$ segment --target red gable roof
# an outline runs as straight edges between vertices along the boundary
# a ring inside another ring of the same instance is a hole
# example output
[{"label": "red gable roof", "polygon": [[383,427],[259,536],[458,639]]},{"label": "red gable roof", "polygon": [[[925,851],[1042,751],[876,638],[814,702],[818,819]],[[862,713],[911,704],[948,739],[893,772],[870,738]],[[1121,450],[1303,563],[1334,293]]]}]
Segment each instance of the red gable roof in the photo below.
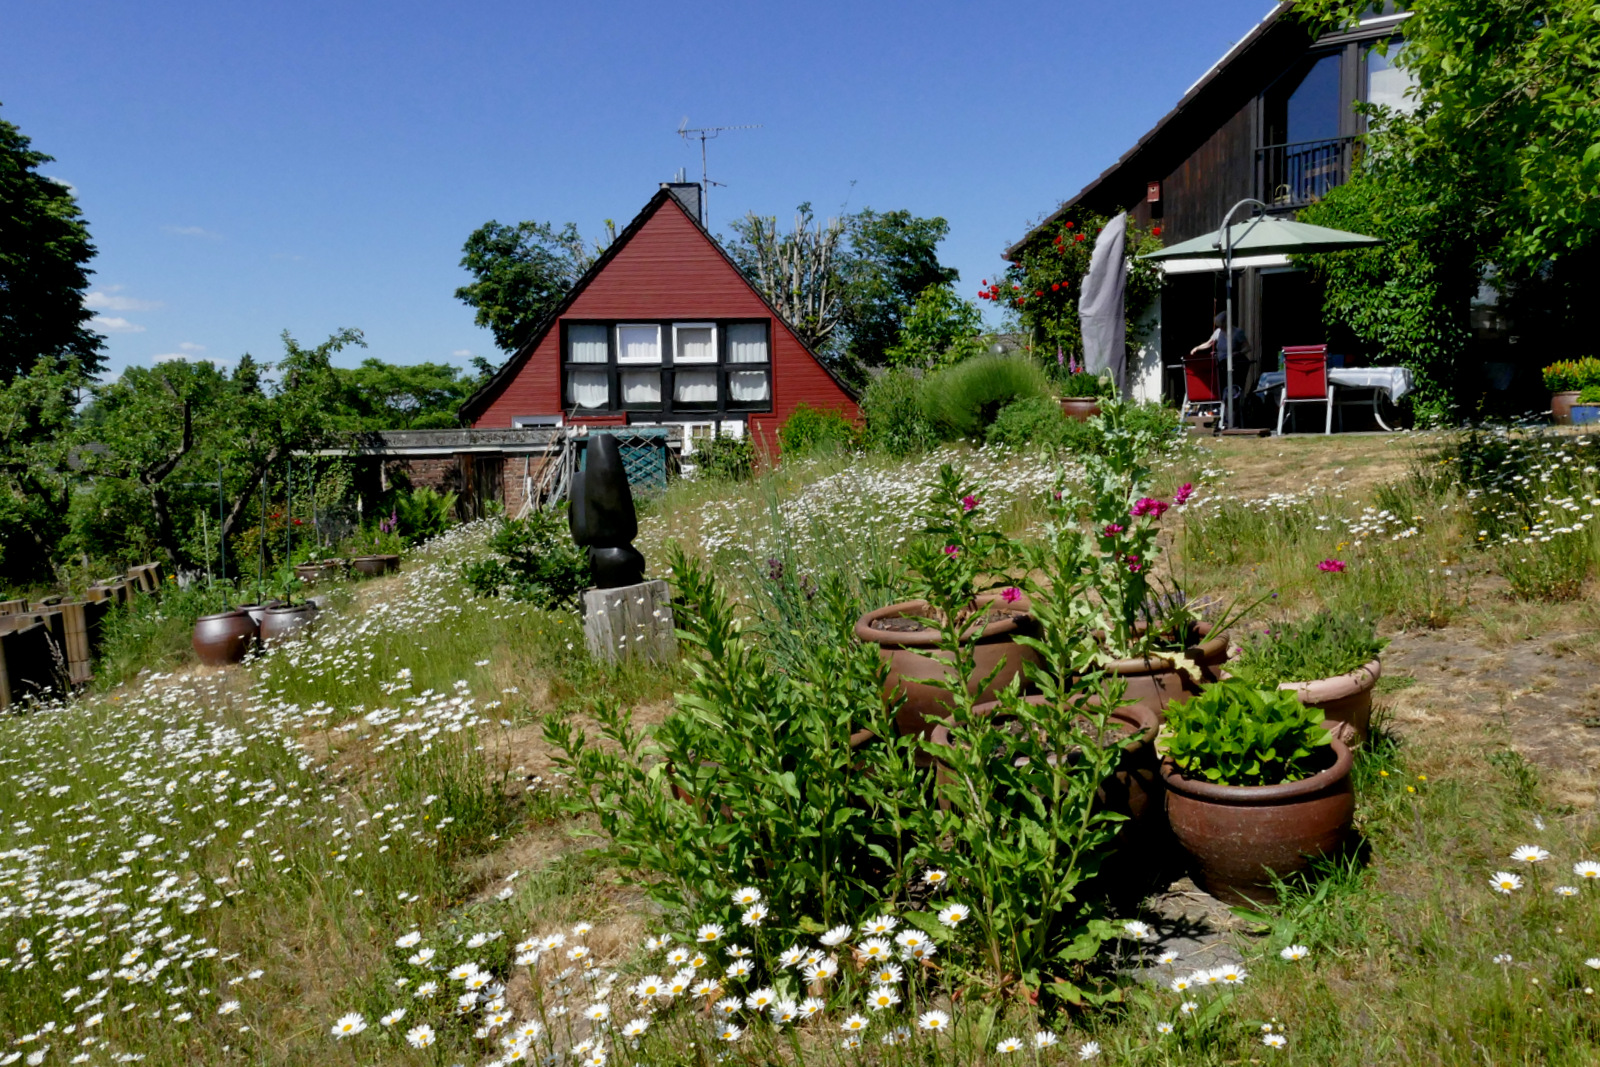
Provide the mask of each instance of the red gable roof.
[{"label": "red gable roof", "polygon": [[851,419],[859,416],[852,394],[800,340],[701,225],[666,188],[661,189],[604,252],[530,338],[460,410],[475,427],[512,426],[514,417],[562,413],[560,323],[565,318],[588,320],[685,320],[770,318],[773,411],[748,416],[755,432],[771,431],[800,403],[841,410]]}]

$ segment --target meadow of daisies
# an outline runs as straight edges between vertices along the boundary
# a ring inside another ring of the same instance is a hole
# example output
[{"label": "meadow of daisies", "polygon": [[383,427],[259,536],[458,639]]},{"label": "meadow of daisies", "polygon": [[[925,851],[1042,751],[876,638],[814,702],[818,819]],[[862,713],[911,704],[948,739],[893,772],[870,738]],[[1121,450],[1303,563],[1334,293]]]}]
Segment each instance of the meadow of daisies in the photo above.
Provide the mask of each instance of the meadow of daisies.
[{"label": "meadow of daisies", "polygon": [[[1117,907],[1099,966],[1114,994],[1095,1004],[1009,996],[975,950],[969,889],[932,866],[901,872],[904,890],[827,929],[776,911],[760,883],[738,888],[706,916],[661,908],[623,878],[538,737],[551,714],[579,723],[599,701],[634,709],[644,723],[670,713],[682,668],[588,663],[575,618],[465,594],[458,567],[481,552],[486,529],[474,523],[409,554],[401,576],[338,592],[312,635],[229,670],[165,669],[0,723],[0,1063],[407,1063],[444,1065],[714,1063],[1597,1063],[1600,1054],[1600,836],[1593,806],[1572,803],[1495,728],[1386,716],[1356,765],[1360,851],[1283,892],[1281,902],[1212,929],[1240,963],[1205,966],[1187,959],[1196,933],[1151,902]],[[1480,471],[1420,439],[1412,472],[1363,495],[1286,484],[1248,498],[1229,492],[1230,444],[1185,446],[1167,456],[1159,480],[1201,487],[1172,549],[1197,592],[1227,586],[1280,593],[1264,610],[1287,613],[1341,600],[1375,607],[1390,630],[1473,638],[1484,611],[1522,611],[1518,582],[1563,604],[1545,626],[1594,627],[1591,517],[1598,497],[1590,443],[1507,438]],[[906,462],[832,460],[738,487],[686,486],[652,508],[641,541],[654,564],[668,538],[751,574],[780,554],[819,567],[880,567],[930,491],[941,456]],[[1013,531],[1037,519],[1028,502],[1072,465],[1047,456],[965,455]]]}]

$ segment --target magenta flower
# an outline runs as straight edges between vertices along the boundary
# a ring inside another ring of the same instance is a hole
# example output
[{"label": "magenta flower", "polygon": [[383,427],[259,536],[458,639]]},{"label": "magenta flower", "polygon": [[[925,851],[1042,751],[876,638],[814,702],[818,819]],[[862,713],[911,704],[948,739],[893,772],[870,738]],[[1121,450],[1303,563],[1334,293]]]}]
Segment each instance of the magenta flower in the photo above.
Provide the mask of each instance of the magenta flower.
[{"label": "magenta flower", "polygon": [[958,556],[961,550],[959,545],[946,545],[943,550],[946,555],[950,557]]},{"label": "magenta flower", "polygon": [[1001,591],[1001,597],[1005,602],[1009,604],[1017,602],[1022,596],[1021,590],[1016,587],[1007,587]]},{"label": "magenta flower", "polygon": [[1134,559],[1130,558],[1128,565],[1129,572],[1138,573],[1142,571],[1143,567],[1142,563],[1138,562]]},{"label": "magenta flower", "polygon": [[1341,573],[1345,571],[1347,564],[1343,561],[1332,559],[1326,559],[1317,564],[1318,570],[1325,573]]},{"label": "magenta flower", "polygon": [[1194,486],[1190,483],[1184,483],[1178,490],[1174,498],[1174,503],[1178,506],[1184,506],[1194,493]]},{"label": "magenta flower", "polygon": [[1131,510],[1131,514],[1134,518],[1151,515],[1158,520],[1170,506],[1164,501],[1153,498],[1145,497],[1136,501]]},{"label": "magenta flower", "polygon": [[1112,537],[1125,532],[1125,528],[1122,524],[1113,523],[1105,526],[1103,531],[1105,536]]},{"label": "magenta flower", "polygon": [[966,495],[961,500],[961,504],[964,512],[969,512],[973,510],[978,506],[980,502],[978,498],[972,495]]}]

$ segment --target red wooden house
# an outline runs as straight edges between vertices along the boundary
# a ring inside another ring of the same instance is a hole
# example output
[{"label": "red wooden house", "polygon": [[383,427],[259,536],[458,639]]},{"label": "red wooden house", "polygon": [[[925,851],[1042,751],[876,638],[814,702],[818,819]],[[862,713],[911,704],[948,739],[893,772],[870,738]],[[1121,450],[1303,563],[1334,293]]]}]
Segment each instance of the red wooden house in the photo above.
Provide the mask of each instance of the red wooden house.
[{"label": "red wooden house", "polygon": [[859,417],[853,394],[817,359],[738,269],[700,222],[701,187],[693,183],[665,183],[525,344],[461,410],[461,418],[476,429],[528,427],[645,425],[682,427],[683,439],[713,432],[748,434],[769,449],[776,447],[776,428],[802,403]]}]

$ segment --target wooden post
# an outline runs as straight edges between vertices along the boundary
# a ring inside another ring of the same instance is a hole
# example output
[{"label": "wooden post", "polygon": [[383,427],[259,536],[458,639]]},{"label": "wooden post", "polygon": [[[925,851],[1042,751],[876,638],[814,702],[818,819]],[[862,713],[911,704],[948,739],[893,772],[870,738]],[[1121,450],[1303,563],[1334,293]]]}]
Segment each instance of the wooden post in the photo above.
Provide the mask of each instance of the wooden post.
[{"label": "wooden post", "polygon": [[585,639],[590,655],[596,659],[615,661],[636,656],[659,662],[672,659],[677,654],[669,587],[665,581],[653,580],[634,585],[605,589],[589,589],[583,595]]}]

